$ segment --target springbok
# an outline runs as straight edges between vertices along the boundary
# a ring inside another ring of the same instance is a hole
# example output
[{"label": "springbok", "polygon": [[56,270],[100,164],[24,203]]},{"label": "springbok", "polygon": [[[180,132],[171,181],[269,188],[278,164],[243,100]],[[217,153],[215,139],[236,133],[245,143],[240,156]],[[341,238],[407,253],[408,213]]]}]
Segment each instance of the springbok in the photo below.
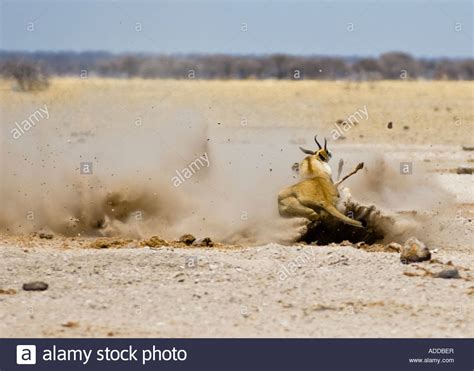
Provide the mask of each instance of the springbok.
[{"label": "springbok", "polygon": [[339,193],[337,187],[345,180],[363,168],[364,164],[360,162],[353,171],[335,183],[331,180],[332,172],[328,162],[332,156],[331,152],[327,148],[327,140],[324,141],[324,148],[322,147],[315,136],[314,139],[320,150],[314,151],[309,150],[299,147],[307,155],[299,165],[299,169],[301,180],[297,183],[291,186],[285,188],[279,192],[278,197],[279,212],[282,217],[304,217],[312,221],[322,220],[329,214],[336,218],[342,222],[357,227],[363,227],[361,222],[350,218],[343,214],[336,208],[339,198]]}]

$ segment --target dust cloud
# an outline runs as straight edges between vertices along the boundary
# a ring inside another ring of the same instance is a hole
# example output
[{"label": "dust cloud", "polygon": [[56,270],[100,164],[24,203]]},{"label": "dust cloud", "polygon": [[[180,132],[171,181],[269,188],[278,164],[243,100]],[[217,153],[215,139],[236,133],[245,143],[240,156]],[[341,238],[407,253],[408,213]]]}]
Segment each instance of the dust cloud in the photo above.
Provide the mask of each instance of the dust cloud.
[{"label": "dust cloud", "polygon": [[[69,236],[118,236],[143,237],[155,234],[170,240],[188,232],[200,237],[209,236],[218,241],[249,244],[276,241],[293,241],[304,231],[305,221],[280,219],[277,209],[276,195],[281,188],[297,181],[297,175],[290,169],[293,163],[303,158],[298,145],[312,146],[313,130],[280,128],[266,129],[257,127],[225,126],[218,122],[210,122],[194,109],[169,111],[167,121],[148,125],[130,118],[128,124],[111,122],[104,126],[81,121],[76,125],[70,124],[66,115],[42,122],[18,139],[12,139],[9,125],[3,125],[0,151],[2,156],[0,204],[0,227],[2,231],[14,234],[45,230]],[[380,156],[371,161],[374,156],[360,153],[359,158],[366,162],[366,169],[348,182],[353,196],[362,203],[373,204],[382,210],[393,213],[423,210],[433,211],[449,208],[452,198],[426,176],[402,176]],[[398,219],[399,236],[408,230],[418,230],[419,219],[412,216]],[[85,166],[91,169],[91,173],[81,174]]]},{"label": "dust cloud", "polygon": [[409,165],[413,167],[409,174],[401,172],[400,159],[389,159],[385,154],[374,152],[370,154],[369,159],[365,159],[365,165],[362,173],[355,176],[349,181],[351,194],[358,204],[373,206],[379,213],[374,221],[385,234],[385,241],[403,242],[409,237],[414,235],[426,240],[435,241],[447,218],[454,220],[455,212],[453,207],[456,201],[455,196],[442,187],[433,173],[424,168],[423,163],[419,161],[414,161]]},{"label": "dust cloud", "polygon": [[131,120],[129,125],[64,125],[60,122],[42,122],[18,139],[13,139],[7,124],[2,127],[1,153],[2,157],[0,204],[0,227],[2,231],[14,234],[45,230],[69,236],[118,236],[141,237],[159,235],[164,238],[176,238],[185,233],[211,237],[216,240],[238,242],[254,242],[272,239],[283,226],[289,226],[293,234],[294,221],[280,220],[277,212],[276,193],[285,182],[284,178],[292,177],[289,160],[279,161],[285,156],[278,145],[267,144],[269,137],[276,136],[274,143],[281,143],[285,135],[279,131],[269,136],[262,130],[245,130],[221,127],[219,123],[209,123],[194,111],[169,112],[170,120],[151,127]]}]

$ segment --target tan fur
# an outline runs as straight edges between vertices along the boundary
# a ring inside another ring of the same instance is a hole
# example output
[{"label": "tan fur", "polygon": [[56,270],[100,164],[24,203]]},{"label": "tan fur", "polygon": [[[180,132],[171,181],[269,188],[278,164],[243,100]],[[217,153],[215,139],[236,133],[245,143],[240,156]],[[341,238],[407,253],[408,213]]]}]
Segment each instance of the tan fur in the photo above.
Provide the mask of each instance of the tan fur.
[{"label": "tan fur", "polygon": [[288,217],[304,217],[312,221],[324,219],[329,214],[347,224],[362,228],[361,222],[349,218],[337,210],[336,206],[339,199],[339,193],[336,186],[331,179],[331,170],[326,161],[321,161],[319,155],[320,150],[314,154],[306,157],[299,165],[301,181],[291,186],[284,188],[278,195],[279,212],[281,216]]}]

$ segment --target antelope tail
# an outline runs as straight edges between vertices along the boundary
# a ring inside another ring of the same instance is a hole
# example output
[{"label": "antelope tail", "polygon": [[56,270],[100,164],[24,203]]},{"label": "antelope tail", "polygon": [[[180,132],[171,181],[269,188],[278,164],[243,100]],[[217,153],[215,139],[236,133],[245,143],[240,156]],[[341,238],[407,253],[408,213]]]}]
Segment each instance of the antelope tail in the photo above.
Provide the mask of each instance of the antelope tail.
[{"label": "antelope tail", "polygon": [[323,209],[333,216],[345,223],[351,225],[355,227],[363,228],[363,226],[361,222],[350,218],[338,211],[333,205],[329,204],[323,204]]}]

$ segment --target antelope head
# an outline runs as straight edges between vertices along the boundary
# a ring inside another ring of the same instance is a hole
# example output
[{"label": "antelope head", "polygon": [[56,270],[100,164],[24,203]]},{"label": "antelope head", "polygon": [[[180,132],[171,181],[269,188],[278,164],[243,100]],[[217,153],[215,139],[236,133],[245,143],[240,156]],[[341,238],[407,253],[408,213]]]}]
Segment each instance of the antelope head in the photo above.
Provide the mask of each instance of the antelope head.
[{"label": "antelope head", "polygon": [[326,163],[330,160],[332,156],[331,152],[327,149],[327,141],[325,137],[324,142],[324,147],[321,146],[317,139],[317,135],[315,135],[314,139],[319,148],[317,151],[313,151],[306,149],[302,147],[299,147],[302,152],[311,156],[315,156],[319,161],[326,162]]},{"label": "antelope head", "polygon": [[331,152],[327,148],[327,140],[325,139],[323,148],[317,139],[315,135],[314,139],[319,149],[315,151],[310,150],[300,147],[301,151],[308,155],[303,160],[299,165],[299,170],[300,178],[310,178],[324,174],[328,174],[330,177],[332,172],[328,162],[332,156]]}]

